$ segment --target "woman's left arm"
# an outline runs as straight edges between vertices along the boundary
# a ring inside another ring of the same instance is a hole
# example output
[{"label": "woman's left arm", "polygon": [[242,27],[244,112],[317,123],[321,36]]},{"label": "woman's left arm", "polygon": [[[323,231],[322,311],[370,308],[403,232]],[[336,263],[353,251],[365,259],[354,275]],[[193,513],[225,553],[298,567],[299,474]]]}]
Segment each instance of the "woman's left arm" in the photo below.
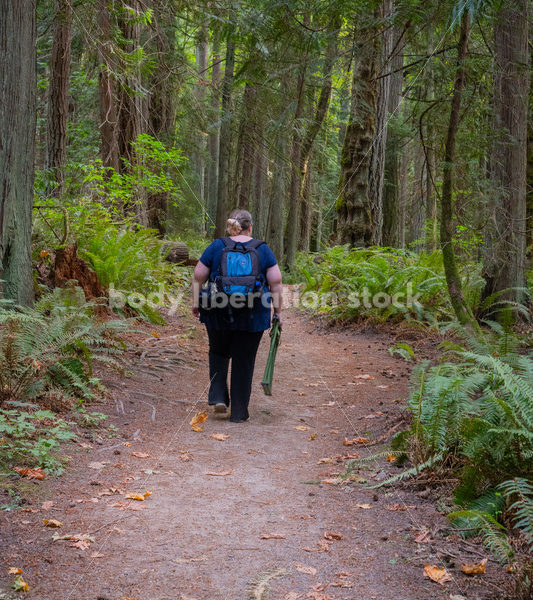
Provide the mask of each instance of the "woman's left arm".
[{"label": "woman's left arm", "polygon": [[199,298],[200,290],[202,286],[207,280],[209,276],[210,272],[210,268],[205,265],[199,260],[194,270],[192,286],[192,312],[194,316],[198,318],[200,316],[199,309]]}]

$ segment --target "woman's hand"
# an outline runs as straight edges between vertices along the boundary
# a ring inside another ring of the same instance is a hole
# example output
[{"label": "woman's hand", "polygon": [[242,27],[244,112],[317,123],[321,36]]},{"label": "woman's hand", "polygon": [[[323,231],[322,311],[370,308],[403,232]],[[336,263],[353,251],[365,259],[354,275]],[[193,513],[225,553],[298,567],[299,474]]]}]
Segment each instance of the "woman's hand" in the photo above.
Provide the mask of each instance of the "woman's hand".
[{"label": "woman's hand", "polygon": [[199,318],[200,316],[200,312],[198,307],[197,306],[193,306],[192,309],[192,313],[195,318]]}]

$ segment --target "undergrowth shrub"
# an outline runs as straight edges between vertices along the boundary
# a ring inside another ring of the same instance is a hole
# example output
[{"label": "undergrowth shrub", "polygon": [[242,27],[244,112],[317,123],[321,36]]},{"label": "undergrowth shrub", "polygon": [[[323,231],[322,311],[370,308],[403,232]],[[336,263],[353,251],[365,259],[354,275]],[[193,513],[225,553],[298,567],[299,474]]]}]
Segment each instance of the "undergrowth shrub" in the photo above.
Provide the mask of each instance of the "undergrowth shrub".
[{"label": "undergrowth shrub", "polygon": [[[522,340],[496,323],[489,323],[490,329],[478,338],[457,326],[456,333],[462,335],[463,342],[449,342],[445,344],[444,362],[435,365],[425,361],[416,366],[412,374],[408,406],[413,419],[410,429],[396,435],[392,443],[394,454],[407,456],[414,466],[374,486],[389,485],[427,470],[452,472],[459,482],[455,490],[455,502],[462,508],[447,515],[464,536],[481,534],[485,542],[499,559],[508,560],[514,555],[505,525],[515,530],[528,547],[533,550],[533,391],[533,355],[522,347]],[[355,460],[351,467],[361,464]]]},{"label": "undergrowth shrub", "polygon": [[95,320],[93,304],[74,305],[61,303],[52,295],[44,296],[33,308],[15,307],[6,302],[0,303],[0,406],[17,401],[37,400],[52,390],[60,390],[67,395],[83,400],[93,398],[98,381],[93,375],[93,365],[95,361],[115,366],[119,364],[117,359],[124,346],[115,335],[130,328],[129,322],[124,320]]},{"label": "undergrowth shrub", "polygon": [[[435,325],[440,321],[453,319],[453,312],[448,295],[441,252],[418,253],[407,250],[388,248],[351,249],[347,246],[337,246],[326,249],[321,255],[299,254],[296,267],[297,275],[304,285],[304,291],[318,292],[320,306],[318,311],[328,317],[343,321],[365,318],[378,322],[406,320],[415,320]],[[479,303],[484,282],[480,274],[480,266],[470,263],[463,268],[462,279],[467,302],[473,311]],[[361,298],[365,288],[370,299],[376,294],[385,294],[392,298],[398,294],[405,294],[410,289],[417,300],[410,305],[405,304],[405,296],[398,296],[400,302],[384,307],[373,306],[371,300],[366,307],[362,300],[355,305],[349,299],[350,295]],[[336,302],[330,302],[333,293]]]}]

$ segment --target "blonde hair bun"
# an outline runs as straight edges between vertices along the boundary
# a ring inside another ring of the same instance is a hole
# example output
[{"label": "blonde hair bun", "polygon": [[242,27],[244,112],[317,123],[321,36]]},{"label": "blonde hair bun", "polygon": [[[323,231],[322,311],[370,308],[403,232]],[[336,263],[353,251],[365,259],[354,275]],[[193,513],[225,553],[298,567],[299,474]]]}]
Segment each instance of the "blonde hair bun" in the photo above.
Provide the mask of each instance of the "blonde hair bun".
[{"label": "blonde hair bun", "polygon": [[242,227],[238,220],[234,218],[230,218],[228,219],[227,220],[227,226],[228,232],[231,236],[235,236],[239,234],[242,230]]}]

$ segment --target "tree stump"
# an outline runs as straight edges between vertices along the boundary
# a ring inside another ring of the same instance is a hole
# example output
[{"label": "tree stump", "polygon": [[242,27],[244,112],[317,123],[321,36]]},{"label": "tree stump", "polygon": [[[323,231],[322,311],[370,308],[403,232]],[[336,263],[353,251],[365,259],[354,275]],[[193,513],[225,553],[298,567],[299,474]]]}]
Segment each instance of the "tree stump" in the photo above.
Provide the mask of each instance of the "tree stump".
[{"label": "tree stump", "polygon": [[96,272],[89,267],[88,263],[79,257],[77,253],[77,245],[73,245],[57,249],[55,255],[55,261],[51,276],[51,282],[54,287],[65,287],[67,283],[72,280],[76,280],[79,286],[83,289],[86,299],[89,300],[105,296],[106,293],[99,281]]}]

